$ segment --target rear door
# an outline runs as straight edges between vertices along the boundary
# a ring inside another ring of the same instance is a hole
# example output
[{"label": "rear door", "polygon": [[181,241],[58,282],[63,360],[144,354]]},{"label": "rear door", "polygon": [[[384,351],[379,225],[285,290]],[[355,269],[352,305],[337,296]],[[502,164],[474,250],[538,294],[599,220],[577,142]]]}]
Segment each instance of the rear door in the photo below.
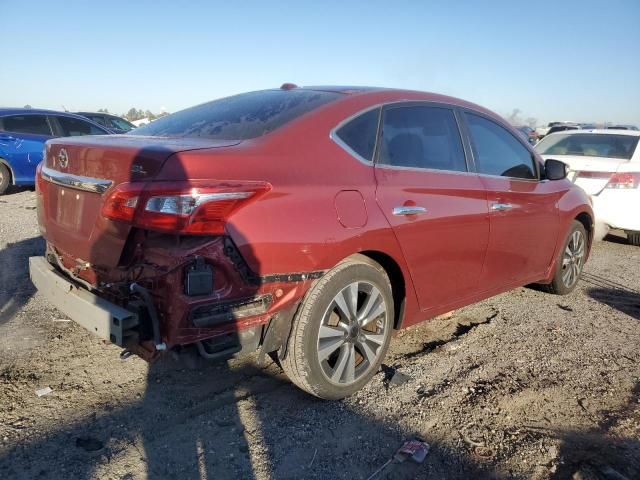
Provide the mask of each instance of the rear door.
[{"label": "rear door", "polygon": [[427,103],[390,104],[383,108],[375,171],[377,186],[377,199],[401,246],[423,311],[440,310],[477,292],[489,235],[488,213],[485,189],[479,177],[468,171],[465,152],[454,110],[446,105]]},{"label": "rear door", "polygon": [[490,217],[490,238],[481,283],[488,290],[543,278],[552,260],[559,233],[559,217],[557,202],[559,197],[570,188],[568,182],[539,180],[539,167],[534,155],[516,135],[488,117],[476,112],[465,111],[464,116],[473,154],[475,167],[487,191]]},{"label": "rear door", "polygon": [[42,157],[44,142],[53,136],[51,127],[45,115],[33,114],[8,115],[0,119],[0,153],[10,165],[15,176],[14,180],[16,184],[34,184],[35,170]]}]

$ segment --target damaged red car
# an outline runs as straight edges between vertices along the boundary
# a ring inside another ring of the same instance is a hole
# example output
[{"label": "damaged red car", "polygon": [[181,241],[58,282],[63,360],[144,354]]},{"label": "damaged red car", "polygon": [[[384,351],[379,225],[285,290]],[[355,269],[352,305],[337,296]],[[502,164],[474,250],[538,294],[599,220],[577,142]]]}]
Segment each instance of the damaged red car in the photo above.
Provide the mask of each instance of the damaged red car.
[{"label": "damaged red car", "polygon": [[212,361],[251,351],[277,358],[292,381],[310,394],[329,399],[342,398],[359,389],[378,371],[394,331],[522,285],[539,284],[552,293],[565,294],[574,290],[589,252],[593,231],[593,213],[585,192],[566,180],[566,165],[551,158],[544,163],[522,136],[498,116],[477,105],[442,95],[401,90],[351,87],[298,87],[286,83],[282,88],[240,94],[183,110],[122,136],[50,139],[37,174],[37,210],[41,232],[47,243],[45,256],[30,258],[30,279],[56,308],[93,333],[149,360],[169,351],[194,352]]}]

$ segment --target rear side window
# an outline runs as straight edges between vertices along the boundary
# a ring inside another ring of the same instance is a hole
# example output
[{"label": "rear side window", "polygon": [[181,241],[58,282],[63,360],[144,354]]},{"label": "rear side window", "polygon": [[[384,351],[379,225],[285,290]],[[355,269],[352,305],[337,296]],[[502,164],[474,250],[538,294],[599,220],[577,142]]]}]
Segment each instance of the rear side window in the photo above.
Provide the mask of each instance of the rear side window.
[{"label": "rear side window", "polygon": [[76,118],[61,116],[56,117],[63,131],[63,136],[72,136],[95,135],[102,135],[107,133],[90,123]]},{"label": "rear side window", "polygon": [[101,116],[88,116],[89,119],[101,125],[106,126],[105,118]]},{"label": "rear side window", "polygon": [[380,108],[376,108],[365,113],[351,120],[336,131],[336,135],[343,143],[364,160],[368,161],[372,161],[376,140]]},{"label": "rear side window", "polygon": [[381,147],[379,162],[383,164],[404,167],[412,167],[441,170],[458,171],[463,171],[467,170],[461,138],[453,111],[447,108],[420,106],[390,108],[384,112]]},{"label": "rear side window", "polygon": [[506,129],[494,122],[475,114],[465,113],[474,150],[476,164],[479,172],[484,174],[517,178],[536,179],[532,154]]},{"label": "rear side window", "polygon": [[268,90],[246,93],[209,102],[164,117],[133,131],[133,135],[195,137],[202,137],[216,139],[241,140],[259,137],[273,131],[296,118],[340,97],[341,93],[296,89],[291,90]]},{"label": "rear side window", "polygon": [[44,135],[51,136],[52,134],[50,127],[45,116],[43,115],[23,115],[19,116],[7,116],[2,119],[3,129],[8,132],[30,134]]}]

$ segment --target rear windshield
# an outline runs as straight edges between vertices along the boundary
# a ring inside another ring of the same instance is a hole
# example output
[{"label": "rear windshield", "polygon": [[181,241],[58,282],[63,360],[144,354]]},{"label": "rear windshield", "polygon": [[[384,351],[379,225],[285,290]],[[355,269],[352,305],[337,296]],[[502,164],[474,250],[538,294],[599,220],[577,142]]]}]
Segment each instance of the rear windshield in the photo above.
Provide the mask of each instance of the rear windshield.
[{"label": "rear windshield", "polygon": [[536,146],[536,150],[543,155],[566,155],[619,158],[629,160],[633,156],[639,137],[627,135],[603,134],[588,134],[554,134],[546,137]]},{"label": "rear windshield", "polygon": [[232,140],[241,140],[259,137],[277,129],[288,122],[341,96],[339,93],[296,89],[292,90],[268,90],[246,93],[213,101],[183,110],[165,117],[129,132],[134,135],[196,137]]}]

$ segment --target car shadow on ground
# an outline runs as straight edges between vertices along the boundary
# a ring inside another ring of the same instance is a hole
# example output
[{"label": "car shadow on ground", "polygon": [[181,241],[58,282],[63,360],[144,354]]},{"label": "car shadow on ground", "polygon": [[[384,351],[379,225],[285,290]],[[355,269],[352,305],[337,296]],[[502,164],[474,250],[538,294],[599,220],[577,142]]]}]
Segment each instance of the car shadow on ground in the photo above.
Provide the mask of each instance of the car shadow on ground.
[{"label": "car shadow on ground", "polygon": [[40,237],[34,237],[29,239],[7,245],[4,249],[0,250],[0,325],[4,324],[13,318],[16,314],[27,302],[36,291],[29,279],[28,258],[35,255],[42,255],[44,251],[44,240]]},{"label": "car shadow on ground", "polygon": [[597,426],[587,431],[581,430],[559,432],[558,435],[562,442],[559,451],[559,457],[562,461],[551,478],[555,480],[572,479],[614,480],[635,479],[640,478],[640,439],[636,437],[623,437],[615,433],[616,427],[622,423],[639,425],[640,417],[640,382],[638,382],[626,401],[620,408],[614,411],[605,412],[605,420],[599,422]]},{"label": "car shadow on ground", "polygon": [[592,298],[620,311],[640,321],[640,293],[622,288],[616,288],[596,287],[587,289],[587,294]]},{"label": "car shadow on ground", "polygon": [[[86,479],[90,478],[153,479],[179,478],[212,479],[264,478],[283,479],[308,478],[367,478],[390,458],[405,439],[398,426],[368,417],[365,404],[360,411],[348,402],[328,402],[317,399],[297,389],[278,373],[274,364],[267,370],[252,365],[231,372],[226,365],[211,365],[200,371],[187,370],[173,361],[157,362],[149,371],[146,391],[142,398],[117,406],[106,403],[97,406],[94,414],[15,446],[0,456],[0,477],[13,479],[56,478]],[[397,479],[441,478],[456,479],[507,478],[482,467],[464,453],[441,445],[434,439],[424,438],[431,446],[431,451],[423,464],[406,463],[390,465],[378,478]]]},{"label": "car shadow on ground", "polygon": [[629,243],[626,236],[623,232],[619,231],[610,231],[603,239],[603,241],[620,244],[626,245],[630,244]]}]

